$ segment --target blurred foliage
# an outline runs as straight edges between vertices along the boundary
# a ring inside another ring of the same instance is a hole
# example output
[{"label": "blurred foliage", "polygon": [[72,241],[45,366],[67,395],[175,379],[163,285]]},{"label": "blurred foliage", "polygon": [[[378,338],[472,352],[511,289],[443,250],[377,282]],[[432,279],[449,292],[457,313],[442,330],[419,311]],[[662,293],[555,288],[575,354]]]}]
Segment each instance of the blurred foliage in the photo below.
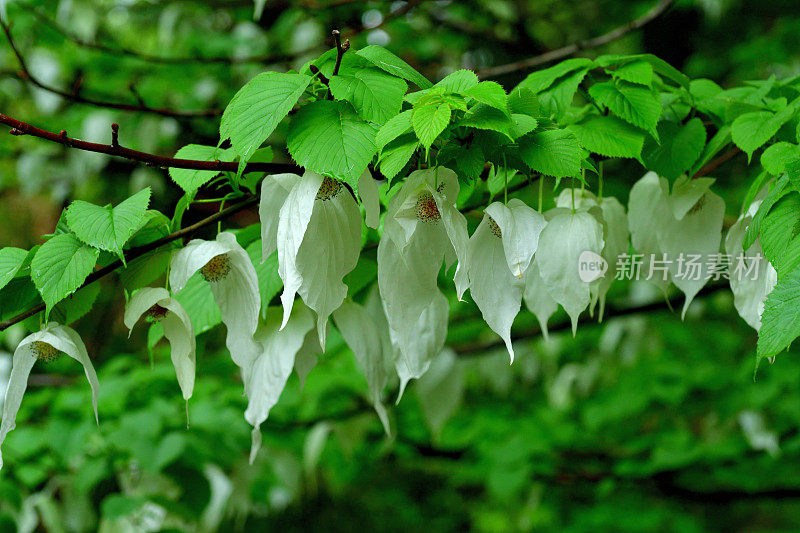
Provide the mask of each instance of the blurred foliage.
[{"label": "blurred foliage", "polygon": [[[791,355],[761,370],[753,381],[755,334],[735,314],[728,294],[696,302],[685,322],[668,313],[612,320],[600,327],[586,326],[575,340],[565,334],[519,347],[518,360],[509,368],[505,352],[442,357],[392,412],[395,436],[387,439],[366,400],[366,382],[338,338],[302,386],[294,375],[264,428],[264,449],[253,466],[248,465],[249,431],[236,370],[217,331],[199,337],[197,387],[189,406],[190,428],[166,350],[157,346],[151,369],[143,331],[126,340],[118,293],[103,290],[93,311],[77,323],[98,366],[101,388],[99,428],[91,420],[88,389],[72,365],[36,366],[15,430],[5,443],[6,465],[0,477],[0,529],[28,531],[310,530],[365,531],[555,530],[562,531],[786,531],[800,528],[800,373]],[[330,29],[337,28],[357,46],[383,44],[434,80],[456,69],[500,65],[604,33],[644,13],[654,2],[598,0],[497,0],[378,2],[343,0],[268,0],[262,17],[254,22],[252,1],[18,0],[4,3],[15,36],[33,73],[48,84],[92,98],[182,110],[221,109],[242,84],[262,70],[296,68],[330,47]],[[800,18],[795,1],[685,0],[644,29],[587,54],[651,52],[693,77],[708,77],[725,86],[751,79],[800,74]],[[75,197],[105,205],[151,185],[156,208],[172,206],[180,195],[165,171],[65,148],[36,139],[0,135],[0,243],[28,248],[54,229],[60,209]],[[25,83],[10,47],[0,46],[0,110],[34,124],[99,143],[110,140],[109,123],[119,122],[122,145],[169,155],[187,143],[216,144],[217,118],[174,118],[74,104]],[[740,157],[719,172],[716,189],[735,216],[751,174]],[[473,326],[474,305],[454,306],[450,342],[455,346],[493,338],[485,327]],[[607,191],[624,201],[635,177],[610,168]],[[644,286],[615,287],[610,298],[632,302],[654,297]],[[188,211],[185,225],[219,208],[211,202]],[[11,352],[23,330],[14,327],[1,336]],[[528,74],[521,70],[498,79],[508,88]],[[243,226],[256,220],[251,212],[236,221]],[[275,146],[276,161],[288,159],[281,146]],[[525,312],[517,324],[523,328],[533,318]]]}]

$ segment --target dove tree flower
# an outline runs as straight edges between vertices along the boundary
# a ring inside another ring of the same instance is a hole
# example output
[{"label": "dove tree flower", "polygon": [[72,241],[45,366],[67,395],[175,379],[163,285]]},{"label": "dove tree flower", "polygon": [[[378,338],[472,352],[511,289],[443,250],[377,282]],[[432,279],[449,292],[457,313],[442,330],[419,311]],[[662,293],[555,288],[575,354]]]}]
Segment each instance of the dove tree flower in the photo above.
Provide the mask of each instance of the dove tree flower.
[{"label": "dove tree flower", "polygon": [[130,332],[144,314],[148,320],[160,323],[171,348],[171,359],[174,366],[183,397],[187,401],[192,395],[195,381],[196,361],[196,342],[193,328],[189,317],[182,305],[175,299],[171,297],[167,289],[146,287],[135,292],[127,304],[123,321]]},{"label": "dove tree flower", "polygon": [[465,219],[455,206],[459,188],[456,174],[444,166],[412,172],[389,204],[384,222],[384,232],[378,248],[378,282],[392,342],[400,350],[401,357],[397,358],[402,391],[408,380],[420,377],[427,369],[431,358],[441,350],[447,329],[448,301],[437,287],[437,277],[443,261],[448,266],[458,261],[455,276],[456,292],[459,300],[468,286],[467,261],[468,234]]},{"label": "dove tree flower", "polygon": [[172,256],[169,279],[172,290],[178,292],[185,286],[191,276],[197,272],[210,284],[214,299],[220,310],[222,319],[227,328],[226,345],[234,362],[246,373],[259,351],[254,336],[257,327],[261,304],[256,271],[247,253],[238,243],[235,236],[229,232],[220,232],[214,241],[194,239]]},{"label": "dove tree flower", "polygon": [[731,256],[729,279],[734,298],[734,306],[741,317],[752,327],[758,331],[761,326],[761,317],[763,313],[766,299],[777,283],[777,272],[771,263],[764,257],[759,237],[745,252],[743,244],[746,228],[750,224],[762,201],[758,199],[752,203],[746,212],[741,215],[728,231],[725,240],[726,253]]},{"label": "dove tree flower", "polygon": [[[71,328],[51,322],[39,331],[25,337],[18,345],[13,355],[11,372],[3,406],[2,424],[0,426],[0,447],[4,441],[8,433],[15,428],[15,421],[27,384],[30,373],[36,361],[50,362],[65,354],[79,362],[83,367],[92,391],[92,402],[96,421],[98,420],[97,403],[99,385],[96,373],[89,357],[85,346],[79,335]],[[3,465],[2,455],[0,452],[0,469]]]},{"label": "dove tree flower", "polygon": [[507,205],[500,202],[493,203],[486,208],[484,217],[469,241],[468,257],[470,292],[485,321],[503,339],[513,363],[514,353],[510,335],[511,327],[521,305],[525,284],[523,276],[528,269],[538,246],[539,236],[546,224],[544,217],[518,199],[511,199]]},{"label": "dove tree flower", "polygon": [[295,356],[302,347],[307,334],[314,326],[312,314],[305,305],[296,305],[288,320],[282,321],[279,309],[268,308],[265,322],[259,327],[255,337],[259,348],[259,352],[253,363],[251,370],[246,376],[247,381],[246,388],[249,402],[245,414],[245,419],[253,426],[250,462],[253,462],[261,445],[260,426],[267,418],[271,409],[277,402],[294,367]]},{"label": "dove tree flower", "polygon": [[[294,174],[282,174],[267,176],[262,183],[259,211],[262,227],[262,258],[266,258],[277,249],[278,255],[279,274],[285,286],[281,297],[284,310],[283,328],[290,317],[295,295],[299,293],[304,302],[317,313],[317,328],[321,346],[325,347],[327,321],[331,313],[341,305],[347,293],[347,287],[343,281],[344,276],[355,268],[361,248],[361,215],[354,197],[340,181],[308,171],[301,176]],[[368,198],[368,222],[377,226],[377,189],[373,179],[370,185],[363,175],[364,189],[361,194]]]}]

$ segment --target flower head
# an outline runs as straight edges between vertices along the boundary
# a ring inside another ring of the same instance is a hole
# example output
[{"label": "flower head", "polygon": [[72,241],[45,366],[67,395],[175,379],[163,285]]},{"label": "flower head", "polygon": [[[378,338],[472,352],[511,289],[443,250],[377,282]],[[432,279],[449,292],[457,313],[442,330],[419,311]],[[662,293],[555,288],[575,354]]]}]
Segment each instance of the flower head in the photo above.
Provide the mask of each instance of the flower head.
[{"label": "flower head", "polygon": [[[195,352],[196,348],[194,331],[188,315],[183,307],[178,301],[171,297],[166,289],[148,287],[136,291],[127,304],[124,317],[124,322],[131,332],[138,321],[144,315],[150,320],[159,322],[162,326],[165,335],[171,346],[171,357],[184,399],[188,400],[192,395],[195,378]],[[230,260],[228,260],[228,270],[230,270]]]},{"label": "flower head", "polygon": [[[226,345],[231,354],[233,361],[245,371],[257,355],[258,348],[253,338],[257,327],[261,304],[256,271],[247,253],[238,243],[235,236],[229,232],[220,232],[214,241],[195,239],[173,255],[170,267],[170,285],[173,291],[179,292],[186,284],[191,276],[197,272],[209,282],[215,301],[220,309],[223,321],[227,328]],[[174,305],[170,310],[178,309]]]},{"label": "flower head", "polygon": [[[97,400],[99,385],[96,373],[90,360],[85,346],[79,335],[71,328],[50,321],[43,329],[24,338],[17,347],[13,356],[11,372],[3,406],[2,424],[0,428],[0,446],[8,433],[15,428],[15,419],[21,404],[22,398],[27,387],[28,378],[35,362],[39,359],[45,362],[51,361],[65,354],[82,364],[92,391],[92,401],[94,413],[97,421]],[[0,453],[0,469],[4,463]]]}]

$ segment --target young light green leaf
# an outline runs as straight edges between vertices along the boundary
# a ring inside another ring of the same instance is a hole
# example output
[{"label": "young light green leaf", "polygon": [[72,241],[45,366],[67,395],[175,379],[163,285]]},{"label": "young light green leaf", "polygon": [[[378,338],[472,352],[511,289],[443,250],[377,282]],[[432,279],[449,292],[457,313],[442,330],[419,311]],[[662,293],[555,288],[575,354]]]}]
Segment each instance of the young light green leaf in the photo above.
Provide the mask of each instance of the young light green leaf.
[{"label": "young light green leaf", "polygon": [[28,252],[23,249],[11,247],[0,248],[0,289],[6,286],[10,280],[14,277],[25,262]]},{"label": "young light green leaf", "polygon": [[[218,171],[213,171],[175,168],[171,167],[169,171],[170,176],[174,182],[182,188],[187,193],[193,194],[201,187],[221,173]],[[233,161],[234,157],[233,151],[229,149],[222,149],[217,147],[192,144],[183,147],[175,154],[175,158],[206,161]]]},{"label": "young light green leaf", "polygon": [[520,154],[524,162],[533,170],[541,173],[559,178],[564,177],[581,177],[581,167],[582,151],[577,138],[573,133],[562,129],[556,129],[524,136],[517,140]]},{"label": "young light green leaf", "polygon": [[770,112],[762,111],[742,114],[732,123],[731,133],[733,142],[747,154],[749,159],[754,151],[762,146],[777,133],[782,124],[777,120],[775,120],[775,114]]},{"label": "young light green leaf", "polygon": [[705,146],[706,136],[706,131],[700,118],[695,117],[683,125],[669,121],[662,121],[658,126],[658,133],[661,140],[661,145],[649,139],[645,142],[642,158],[647,169],[652,170],[660,175],[673,180],[690,169],[701,154]]},{"label": "young light green leaf", "polygon": [[541,112],[541,106],[538,98],[530,89],[518,86],[508,95],[508,106],[511,112],[517,114],[524,114],[533,117],[539,117]]},{"label": "young light green leaf", "polygon": [[412,129],[412,118],[413,110],[406,110],[391,118],[378,130],[375,140],[378,150],[382,151],[387,144],[400,136],[408,132]]},{"label": "young light green leaf", "polygon": [[536,94],[548,89],[557,79],[561,77],[576,71],[585,69],[592,65],[592,60],[585,58],[573,58],[561,62],[552,67],[534,72],[527,76],[518,86],[518,88],[525,88]]},{"label": "young light green leaf", "polygon": [[31,277],[46,305],[46,318],[57,303],[77,290],[83,283],[94,267],[100,251],[84,244],[71,234],[63,234],[53,237],[40,247],[31,263]]},{"label": "young light green leaf", "polygon": [[391,52],[380,46],[375,45],[371,45],[357,51],[356,54],[362,57],[386,72],[402,78],[415,84],[421,89],[426,89],[432,86],[431,82],[404,61]]},{"label": "young light green leaf", "polygon": [[626,121],[649,132],[658,140],[658,135],[656,128],[662,109],[658,99],[650,89],[625,83],[602,82],[595,84],[589,88],[589,95],[599,103],[608,108],[612,113]]},{"label": "young light green leaf", "polygon": [[346,180],[356,191],[358,179],[377,151],[374,141],[376,128],[360,119],[348,102],[322,100],[305,106],[293,117],[287,140],[288,150],[298,164],[321,175],[327,175]]},{"label": "young light green leaf", "polygon": [[421,143],[427,150],[448,125],[450,121],[451,114],[451,110],[448,104],[444,103],[434,103],[416,107],[413,111],[412,122],[414,130]]},{"label": "young light green leaf", "polygon": [[419,143],[415,135],[410,133],[402,136],[388,144],[381,153],[380,166],[381,173],[386,177],[390,184],[392,179],[402,170],[411,158],[418,147]]},{"label": "young light green leaf", "polygon": [[101,207],[84,201],[75,201],[69,207],[66,213],[66,219],[70,228],[81,241],[96,248],[117,254],[124,263],[123,248],[128,240],[144,223],[150,198],[150,188],[147,187],[113,208],[109,205]]},{"label": "young light green leaf", "polygon": [[708,142],[700,157],[695,163],[689,173],[689,175],[693,176],[707,164],[721,150],[731,142],[731,130],[730,126],[724,125],[717,132]]},{"label": "young light green leaf", "polygon": [[502,111],[508,114],[508,98],[505,91],[501,85],[492,81],[482,81],[464,91],[463,95],[481,103]]},{"label": "young light green leaf", "polygon": [[645,61],[639,60],[622,65],[612,72],[612,76],[616,79],[624,80],[628,82],[647,86],[651,86],[654,78],[654,70],[651,64]]},{"label": "young light green leaf", "polygon": [[786,169],[786,165],[794,160],[800,159],[800,146],[786,142],[779,142],[770,146],[762,153],[760,161],[765,170],[775,176],[782,174]]},{"label": "young light green leaf", "polygon": [[757,362],[776,355],[790,345],[800,334],[800,315],[797,311],[800,307],[800,267],[779,279],[777,284],[767,297],[761,319],[762,323],[759,333],[757,347]]},{"label": "young light green leaf", "polygon": [[645,134],[640,130],[614,116],[593,116],[584,122],[570,126],[569,130],[575,133],[580,143],[585,149],[604,156],[613,157],[639,158],[643,147]]},{"label": "young light green leaf", "polygon": [[466,91],[474,87],[480,83],[477,76],[473,71],[465,69],[461,69],[450,74],[437,83],[436,83],[435,87],[441,89],[446,92],[461,94],[466,96]]},{"label": "young light green leaf", "polygon": [[280,122],[294,106],[313,78],[303,74],[295,74],[267,72],[256,76],[239,90],[225,109],[220,125],[220,136],[221,140],[230,138],[233,148],[240,158],[240,168],[244,165],[258,148],[272,133]]},{"label": "young light green leaf", "polygon": [[[469,111],[458,125],[499,132],[506,136],[512,141],[516,138],[516,124],[507,113],[493,107],[483,104],[478,104]],[[529,122],[528,124],[522,124],[520,131],[524,131],[525,126],[530,126]],[[534,121],[536,120],[531,117],[527,117]]]},{"label": "young light green leaf", "polygon": [[350,74],[342,74],[330,77],[330,87],[333,95],[336,99],[349,101],[353,106],[360,117],[366,121],[382,124],[397,114],[400,110],[407,87],[406,81],[376,68],[367,68],[354,71]]}]

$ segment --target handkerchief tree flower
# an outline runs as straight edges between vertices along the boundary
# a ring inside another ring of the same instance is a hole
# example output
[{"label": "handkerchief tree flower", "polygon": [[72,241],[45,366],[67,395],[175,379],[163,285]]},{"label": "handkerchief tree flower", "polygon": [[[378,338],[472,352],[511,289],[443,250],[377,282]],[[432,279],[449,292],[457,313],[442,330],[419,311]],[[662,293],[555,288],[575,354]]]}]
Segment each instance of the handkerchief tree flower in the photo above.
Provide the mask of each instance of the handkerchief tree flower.
[{"label": "handkerchief tree flower", "polygon": [[[84,344],[77,332],[70,328],[51,321],[40,330],[29,335],[20,342],[14,352],[11,371],[3,405],[2,423],[0,427],[0,447],[4,441],[8,433],[15,428],[16,417],[26,390],[29,376],[36,361],[50,362],[65,354],[79,362],[83,367],[92,392],[92,404],[96,421],[99,421],[97,409],[99,385],[97,376]],[[3,465],[2,453],[0,453],[0,469]]]}]

